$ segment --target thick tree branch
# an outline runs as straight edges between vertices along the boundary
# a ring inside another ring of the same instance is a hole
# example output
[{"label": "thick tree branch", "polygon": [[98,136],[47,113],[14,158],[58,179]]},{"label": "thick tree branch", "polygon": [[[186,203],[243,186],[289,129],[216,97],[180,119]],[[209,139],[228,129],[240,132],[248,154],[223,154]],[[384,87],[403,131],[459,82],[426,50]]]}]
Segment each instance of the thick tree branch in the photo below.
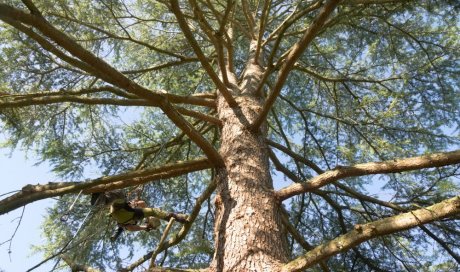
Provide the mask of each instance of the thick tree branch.
[{"label": "thick tree branch", "polygon": [[[35,101],[40,101],[48,99],[55,99],[59,96],[65,97],[84,95],[96,93],[107,92],[114,94],[121,97],[131,99],[125,101],[136,101],[135,104],[140,102],[138,101],[145,101],[145,106],[156,106],[156,104],[150,101],[139,99],[139,97],[112,86],[104,86],[100,87],[87,89],[82,89],[75,91],[69,90],[65,90],[42,92],[35,92],[23,94],[13,94],[3,93],[0,95],[0,99],[5,100],[1,103],[5,108],[9,104],[13,105],[14,103],[25,104],[27,107],[29,100],[32,106]],[[186,96],[177,95],[164,92],[163,93],[171,103],[178,104],[186,104],[198,106],[203,106],[212,108],[216,108],[215,99],[216,95],[214,94],[199,93]],[[88,97],[79,97],[82,98],[90,98]],[[40,104],[45,104],[43,103],[37,102]],[[100,99],[99,97],[94,99]],[[109,99],[108,97],[103,99]],[[37,100],[36,98],[41,98]]]},{"label": "thick tree branch", "polygon": [[208,159],[196,159],[196,160],[185,162],[179,162],[172,164],[168,164],[157,168],[133,171],[128,173],[105,177],[101,177],[96,179],[84,182],[69,182],[49,183],[45,185],[27,185],[20,191],[9,197],[0,200],[0,215],[4,214],[20,207],[38,200],[79,192],[81,190],[86,194],[97,192],[101,192],[124,188],[157,180],[180,176],[184,174],[211,168],[211,165]]},{"label": "thick tree branch", "polygon": [[15,99],[11,101],[2,101],[0,97],[0,109],[11,108],[15,108],[31,106],[36,105],[44,105],[60,103],[69,102],[91,105],[108,105],[131,106],[155,106],[152,102],[142,99],[118,99],[108,98],[86,97],[72,95],[58,94],[55,95],[51,94],[47,97],[46,96],[38,97],[28,97],[25,95],[19,99]]},{"label": "thick tree branch", "polygon": [[295,195],[296,195],[314,190],[343,178],[360,176],[374,174],[395,173],[408,171],[426,168],[446,166],[460,163],[460,150],[450,152],[438,153],[415,157],[399,159],[381,162],[375,162],[359,164],[353,166],[345,167],[339,166],[332,170],[323,173],[309,180],[308,182],[293,184],[280,190],[275,193],[279,200],[284,200]]},{"label": "thick tree branch", "polygon": [[300,40],[290,48],[289,53],[280,69],[277,79],[273,88],[263,107],[261,113],[251,126],[252,131],[256,131],[265,120],[270,110],[282,89],[287,78],[295,63],[321,29],[326,20],[341,0],[329,0],[324,6],[318,15],[306,31]]},{"label": "thick tree branch", "polygon": [[331,241],[316,247],[304,255],[290,262],[283,267],[282,272],[295,271],[302,271],[314,265],[319,262],[339,253],[347,250],[365,241],[378,237],[405,230],[447,217],[460,214],[460,195],[431,206],[394,216],[386,218],[362,225],[356,225],[353,230],[344,235],[338,237]]},{"label": "thick tree branch", "polygon": [[[103,76],[95,69],[86,63],[72,57],[68,55],[50,42],[37,33],[31,28],[27,27],[20,22],[12,19],[8,17],[1,16],[1,9],[0,11],[0,19],[14,27],[29,37],[34,40],[44,49],[49,52],[53,54],[62,60],[68,63],[74,67],[78,68],[88,73],[102,78]],[[2,4],[0,4],[0,7],[3,9]]]},{"label": "thick tree branch", "polygon": [[[401,212],[408,212],[411,210],[393,203],[380,200],[360,193],[348,187],[337,182],[333,182],[334,185],[348,193],[350,196],[362,201],[373,203],[385,207],[390,208],[396,211]],[[281,172],[295,183],[301,182],[299,178],[287,168],[283,166],[274,153],[270,149],[269,155],[271,160],[274,164],[276,169]],[[419,228],[434,240],[444,249],[460,264],[460,256],[455,253],[447,244],[434,234],[426,227],[421,225]],[[299,236],[294,227],[289,225],[285,222],[287,219],[283,217],[283,222],[286,226],[288,230],[294,238],[304,249],[308,250],[312,250],[312,246],[308,247],[308,243],[305,242],[303,238]],[[325,195],[323,192],[317,191],[315,192],[324,197],[329,198],[328,202],[331,203],[331,199]],[[341,214],[340,208],[335,204],[333,204],[334,208]],[[342,218],[341,226],[345,227],[343,220],[343,215],[338,218]],[[323,267],[325,263],[320,262],[321,267]]]},{"label": "thick tree branch", "polygon": [[162,110],[176,126],[186,133],[203,151],[207,155],[211,162],[217,166],[223,165],[223,161],[216,149],[180,115],[168,100],[164,94],[154,92],[143,87],[134,82],[108,64],[103,60],[84,48],[64,33],[53,26],[42,17],[38,15],[28,14],[20,10],[4,4],[0,4],[0,19],[8,23],[12,21],[32,26],[38,29],[44,35],[52,40],[71,54],[90,66],[93,70],[97,72],[96,76],[100,77],[106,81],[120,88],[150,101],[162,109]]},{"label": "thick tree branch", "polygon": [[[0,109],[24,107],[38,105],[45,105],[69,102],[90,105],[114,105],[130,107],[131,106],[155,106],[151,101],[140,99],[118,99],[108,98],[86,97],[62,94],[51,94],[48,96],[42,96],[38,97],[34,96],[30,97],[26,95],[22,95],[12,101],[2,101],[2,97],[0,97]],[[199,112],[180,107],[177,107],[177,111],[182,114],[188,116],[220,126],[221,126],[221,122],[218,118]]]}]

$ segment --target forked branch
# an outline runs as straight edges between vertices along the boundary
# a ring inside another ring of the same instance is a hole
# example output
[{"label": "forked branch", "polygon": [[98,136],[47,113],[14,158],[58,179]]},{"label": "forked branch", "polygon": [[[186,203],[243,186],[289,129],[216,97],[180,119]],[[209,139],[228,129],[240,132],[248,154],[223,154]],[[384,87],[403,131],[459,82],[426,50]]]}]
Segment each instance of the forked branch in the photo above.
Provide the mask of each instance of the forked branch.
[{"label": "forked branch", "polygon": [[213,69],[207,58],[202,51],[199,44],[194,37],[192,32],[186,20],[184,15],[181,10],[179,4],[177,0],[170,1],[171,5],[171,9],[178,21],[178,23],[185,36],[201,63],[204,69],[207,73],[217,88],[222,94],[226,100],[228,104],[232,107],[236,107],[237,103],[227,88]]},{"label": "forked branch", "polygon": [[[101,78],[107,82],[140,97],[150,101],[161,109],[175,125],[183,131],[199,146],[214,165],[219,166],[223,165],[223,160],[215,148],[198,132],[194,129],[192,125],[183,118],[172,105],[164,94],[158,93],[143,87],[131,80],[106,62],[83,47],[70,37],[52,25],[43,17],[34,13],[30,14],[5,4],[0,4],[0,19],[10,24],[20,30],[28,29],[24,25],[32,26],[38,30],[45,36],[57,44],[79,60],[83,64],[81,68],[87,68],[88,72],[92,73],[96,76]],[[47,41],[43,37],[35,33],[38,40]],[[62,55],[64,61],[69,61],[71,65],[74,59],[69,60]]]}]

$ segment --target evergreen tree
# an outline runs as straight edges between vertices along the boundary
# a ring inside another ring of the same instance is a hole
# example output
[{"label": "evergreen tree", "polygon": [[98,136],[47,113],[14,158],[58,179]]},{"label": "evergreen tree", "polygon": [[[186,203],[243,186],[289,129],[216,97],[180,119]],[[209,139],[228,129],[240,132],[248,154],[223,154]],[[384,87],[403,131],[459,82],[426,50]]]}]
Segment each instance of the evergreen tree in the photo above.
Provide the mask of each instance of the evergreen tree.
[{"label": "evergreen tree", "polygon": [[[59,197],[43,225],[47,243],[36,247],[64,270],[151,271],[203,269],[215,271],[456,271],[460,263],[460,135],[460,30],[459,4],[455,1],[365,0],[279,0],[263,1],[159,0],[155,1],[91,0],[3,0],[0,4],[0,129],[8,138],[3,147],[23,147],[51,164],[63,182],[25,186],[19,191],[0,200],[0,215],[41,199]],[[127,232],[111,243],[110,238],[116,227],[103,205],[90,206],[91,195],[122,189],[129,199],[144,199],[163,222],[159,230]]]}]

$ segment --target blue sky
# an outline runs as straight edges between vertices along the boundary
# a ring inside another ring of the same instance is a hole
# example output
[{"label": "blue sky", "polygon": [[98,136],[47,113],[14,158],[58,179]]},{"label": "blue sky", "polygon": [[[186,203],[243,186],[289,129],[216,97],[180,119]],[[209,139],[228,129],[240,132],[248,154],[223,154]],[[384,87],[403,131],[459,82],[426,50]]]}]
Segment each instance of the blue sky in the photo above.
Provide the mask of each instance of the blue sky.
[{"label": "blue sky", "polygon": [[[35,202],[26,206],[21,223],[11,243],[11,254],[8,253],[9,249],[9,241],[0,246],[0,271],[11,272],[25,271],[41,261],[44,258],[39,254],[31,255],[31,245],[37,245],[42,243],[41,232],[41,224],[46,211],[45,207],[52,205],[53,200],[48,199]],[[25,153],[18,150],[10,154],[9,150],[0,149],[0,171],[2,174],[0,195],[16,190],[21,189],[24,185],[29,184],[44,183],[58,180],[49,171],[50,167],[45,163],[38,166],[33,165],[38,161],[31,156],[27,161]],[[0,244],[10,239],[17,226],[23,208],[20,208],[0,217]],[[33,271],[50,271],[54,263],[50,262]],[[2,199],[7,196],[1,196]]]}]

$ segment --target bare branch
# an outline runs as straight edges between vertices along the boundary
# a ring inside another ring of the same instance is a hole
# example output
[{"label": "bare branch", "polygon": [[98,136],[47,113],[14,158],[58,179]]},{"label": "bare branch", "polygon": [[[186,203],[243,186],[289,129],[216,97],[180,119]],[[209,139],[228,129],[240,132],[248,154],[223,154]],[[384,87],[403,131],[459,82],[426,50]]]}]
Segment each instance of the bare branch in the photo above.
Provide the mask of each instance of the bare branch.
[{"label": "bare branch", "polygon": [[323,173],[309,180],[308,182],[293,184],[280,190],[275,193],[279,200],[284,200],[298,194],[312,191],[343,178],[352,177],[375,174],[394,173],[402,172],[426,168],[446,166],[460,163],[460,150],[450,152],[440,153],[408,158],[397,159],[381,162],[375,162],[359,164],[353,166],[345,167],[339,166],[332,170]]},{"label": "bare branch", "polygon": [[269,96],[266,101],[260,114],[251,126],[251,130],[257,131],[262,123],[264,122],[270,110],[282,89],[287,78],[295,63],[321,29],[326,20],[341,0],[330,0],[325,4],[323,8],[299,41],[290,48],[289,53],[280,69],[276,82]]},{"label": "bare branch", "polygon": [[69,182],[49,183],[45,185],[27,185],[23,187],[21,191],[9,197],[0,200],[0,215],[1,215],[20,207],[38,200],[78,192],[81,190],[86,194],[124,188],[157,180],[175,177],[188,173],[208,169],[211,165],[208,159],[195,159],[197,160],[164,165],[156,168],[134,171],[127,173],[106,177],[102,177],[92,180],[84,182]]},{"label": "bare branch", "polygon": [[12,235],[9,239],[5,241],[0,243],[0,246],[4,244],[9,242],[8,250],[8,254],[10,254],[10,258],[11,258],[12,248],[12,244],[14,237],[15,237],[18,230],[21,224],[22,220],[24,216],[25,207],[24,205],[20,216],[20,217],[16,219],[20,219],[19,220],[14,231]]},{"label": "bare branch", "polygon": [[356,246],[365,241],[378,237],[405,230],[447,217],[456,215],[460,213],[460,196],[456,196],[431,206],[415,210],[409,212],[386,218],[362,225],[355,225],[354,229],[343,235],[336,238],[331,241],[316,247],[304,255],[286,264],[282,269],[283,272],[294,271],[302,271],[311,266],[332,256]]}]

